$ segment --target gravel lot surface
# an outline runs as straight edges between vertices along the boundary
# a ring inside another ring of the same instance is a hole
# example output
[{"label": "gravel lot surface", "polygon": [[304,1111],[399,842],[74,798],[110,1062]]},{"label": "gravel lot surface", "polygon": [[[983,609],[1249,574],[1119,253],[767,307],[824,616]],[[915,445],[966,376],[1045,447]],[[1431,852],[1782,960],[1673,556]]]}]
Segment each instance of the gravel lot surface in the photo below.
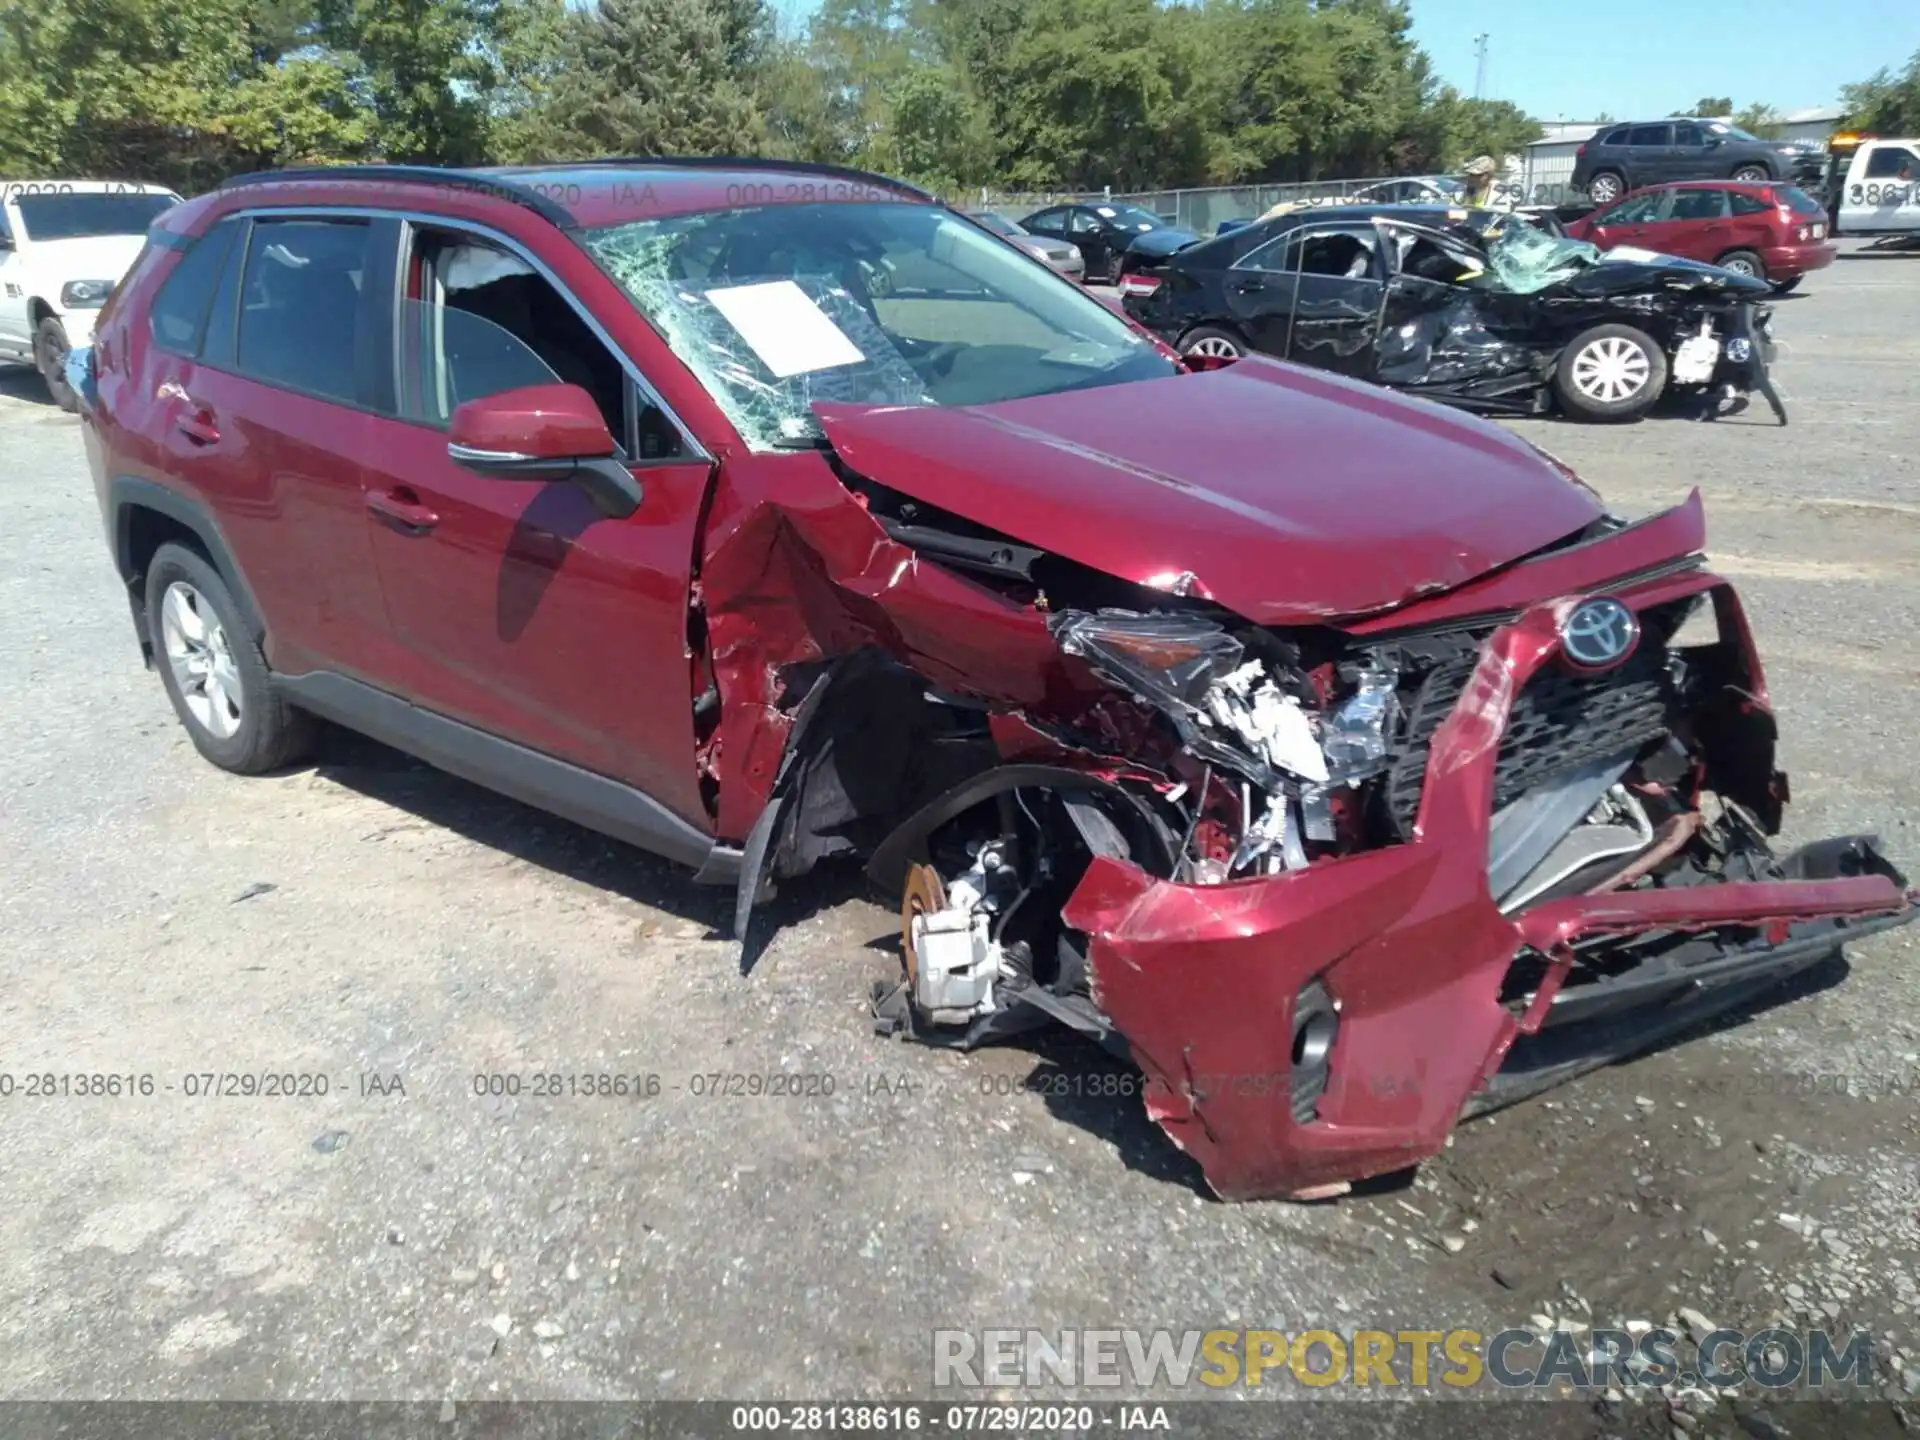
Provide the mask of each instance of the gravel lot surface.
[{"label": "gravel lot surface", "polygon": [[[873,1397],[926,1392],[934,1328],[1497,1327],[1535,1317],[1664,1321],[1685,1305],[1724,1325],[1866,1326],[1876,1335],[1888,1398],[1920,1390],[1920,946],[1911,930],[1877,938],[1751,1019],[1467,1127],[1417,1178],[1325,1206],[1219,1205],[1129,1098],[1031,1092],[1031,1075],[1126,1076],[1061,1046],[955,1058],[874,1039],[864,1017],[868,982],[893,973],[896,919],[843,878],[789,888],[780,932],[750,980],[738,976],[720,892],[697,889],[664,864],[340,734],[313,769],[246,781],[198,759],[137,653],[104,543],[77,429],[23,369],[0,373],[0,734],[0,1071],[154,1075],[151,1097],[0,1099],[0,1395],[18,1398]],[[1766,658],[1794,791],[1789,840],[1873,829],[1908,872],[1920,872],[1920,388],[1920,259],[1847,258],[1778,306],[1790,429],[1756,411],[1711,425],[1664,418],[1622,428],[1520,424],[1632,515],[1706,491],[1715,565],[1741,582]],[[832,1096],[714,1098],[698,1076],[778,1072],[831,1077]],[[291,1099],[188,1096],[204,1074],[321,1076],[328,1093]],[[534,1097],[535,1074],[661,1076],[654,1098]],[[1582,1419],[1612,1432],[1667,1433],[1665,1407],[1647,1401]],[[475,1094],[488,1075],[520,1077],[518,1097]],[[1695,1433],[1741,1433],[1726,1410]]]}]

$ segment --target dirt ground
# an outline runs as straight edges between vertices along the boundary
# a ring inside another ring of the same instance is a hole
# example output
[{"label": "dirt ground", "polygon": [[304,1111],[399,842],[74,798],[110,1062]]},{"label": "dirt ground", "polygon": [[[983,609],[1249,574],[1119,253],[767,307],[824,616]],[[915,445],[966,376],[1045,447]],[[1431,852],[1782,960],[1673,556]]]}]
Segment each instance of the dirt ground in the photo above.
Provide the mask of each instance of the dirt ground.
[{"label": "dirt ground", "polygon": [[[1896,1433],[1898,1401],[1920,1416],[1920,945],[1912,929],[1874,938],[1741,1021],[1470,1125],[1416,1176],[1325,1205],[1221,1205],[1141,1114],[1124,1070],[1058,1043],[957,1058],[875,1039],[864,1016],[868,983],[893,972],[896,918],[843,874],[793,887],[777,904],[781,927],[752,977],[739,976],[723,895],[657,861],[342,735],[315,766],[263,781],[228,777],[198,760],[137,653],[103,540],[77,431],[25,370],[0,374],[0,799],[0,1073],[17,1087],[0,1101],[0,1397],[363,1399],[897,1396],[927,1393],[936,1328],[1467,1328],[1670,1320],[1685,1306],[1724,1326],[1865,1327],[1877,1340],[1876,1404],[1831,1433]],[[1908,873],[1920,872],[1920,389],[1920,259],[1847,258],[1778,305],[1789,428],[1759,412],[1709,425],[1659,417],[1631,427],[1519,424],[1632,515],[1705,491],[1715,566],[1741,582],[1766,661],[1794,790],[1787,840],[1875,830]],[[1808,1406],[1728,1400],[1698,1416],[1630,1395],[1579,1410],[1580,1433],[1815,1434],[1834,1421]],[[134,1076],[131,1095],[25,1097],[32,1074]],[[295,1096],[205,1094],[221,1075],[294,1077]],[[761,1095],[769,1075],[809,1077],[794,1097]]]}]

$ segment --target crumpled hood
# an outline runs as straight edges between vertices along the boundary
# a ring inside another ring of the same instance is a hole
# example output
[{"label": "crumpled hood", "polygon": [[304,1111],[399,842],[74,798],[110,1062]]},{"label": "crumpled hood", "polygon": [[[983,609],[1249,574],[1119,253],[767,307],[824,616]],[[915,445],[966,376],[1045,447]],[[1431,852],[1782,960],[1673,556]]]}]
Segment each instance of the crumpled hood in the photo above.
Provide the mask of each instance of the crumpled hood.
[{"label": "crumpled hood", "polygon": [[1129,581],[1171,589],[1190,571],[1186,593],[1210,598],[1258,624],[1293,624],[1375,612],[1467,582],[1581,529],[1603,513],[1593,494],[1565,478],[1538,451],[1494,425],[1366,385],[1252,356],[1220,370],[972,407],[815,406],[825,433],[845,464],[874,481],[1020,540]]}]

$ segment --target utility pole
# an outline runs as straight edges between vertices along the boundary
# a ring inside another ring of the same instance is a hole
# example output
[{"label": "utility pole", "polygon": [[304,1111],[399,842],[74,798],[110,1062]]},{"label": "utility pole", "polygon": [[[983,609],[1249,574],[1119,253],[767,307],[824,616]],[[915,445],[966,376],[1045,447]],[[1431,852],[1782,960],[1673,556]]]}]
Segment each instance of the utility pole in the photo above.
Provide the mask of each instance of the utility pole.
[{"label": "utility pole", "polygon": [[1482,32],[1474,37],[1476,60],[1476,75],[1474,91],[1474,99],[1484,99],[1489,36],[1488,32]]}]

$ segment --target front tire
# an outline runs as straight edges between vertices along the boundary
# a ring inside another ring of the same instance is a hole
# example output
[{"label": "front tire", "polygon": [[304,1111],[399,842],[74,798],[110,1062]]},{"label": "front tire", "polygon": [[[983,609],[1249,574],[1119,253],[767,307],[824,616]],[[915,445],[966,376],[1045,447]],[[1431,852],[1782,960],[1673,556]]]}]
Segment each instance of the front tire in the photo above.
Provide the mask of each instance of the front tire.
[{"label": "front tire", "polygon": [[210,762],[235,774],[256,775],[279,769],[300,757],[312,740],[314,721],[273,691],[265,661],[220,573],[200,553],[170,542],[159,547],[146,571],[146,617],[152,650],[170,701],[197,750]]},{"label": "front tire", "polygon": [[1766,279],[1765,265],[1757,253],[1747,250],[1736,250],[1722,256],[1715,262],[1719,267],[1740,275],[1758,279]]},{"label": "front tire", "polygon": [[1573,417],[1590,422],[1622,422],[1638,418],[1654,405],[1666,387],[1669,363],[1659,345],[1644,332],[1622,324],[1599,325],[1577,336],[1563,351],[1555,370],[1554,387],[1564,410]]},{"label": "front tire", "polygon": [[1614,171],[1602,171],[1595,174],[1589,182],[1588,193],[1596,208],[1610,205],[1626,191],[1624,177]]},{"label": "front tire", "polygon": [[33,357],[53,400],[63,411],[76,412],[78,407],[77,397],[66,381],[65,372],[70,346],[63,323],[56,317],[48,316],[39,323],[33,334]]},{"label": "front tire", "polygon": [[1247,347],[1240,337],[1225,329],[1211,326],[1198,326],[1182,337],[1178,347],[1182,354],[1195,354],[1222,359],[1239,359],[1248,353]]},{"label": "front tire", "polygon": [[1798,287],[1804,277],[1799,275],[1790,277],[1772,282],[1772,288],[1775,294],[1788,294]]}]

